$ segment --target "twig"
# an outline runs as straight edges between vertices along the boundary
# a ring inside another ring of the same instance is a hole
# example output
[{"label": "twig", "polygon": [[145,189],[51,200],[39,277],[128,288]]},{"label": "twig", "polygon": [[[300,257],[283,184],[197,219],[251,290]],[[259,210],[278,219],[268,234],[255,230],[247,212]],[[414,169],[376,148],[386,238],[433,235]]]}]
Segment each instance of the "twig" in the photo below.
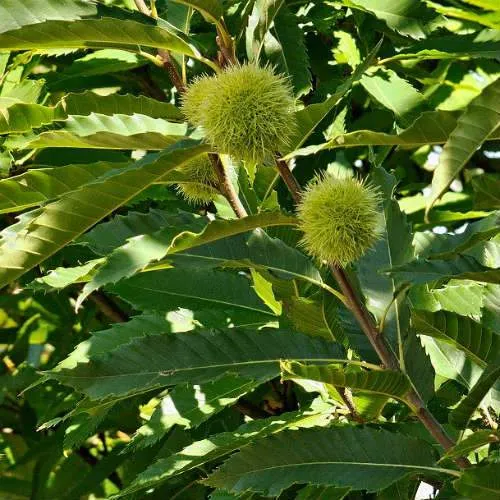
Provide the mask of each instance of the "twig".
[{"label": "twig", "polygon": [[248,416],[253,419],[260,419],[267,418],[271,415],[269,413],[255,405],[249,401],[243,398],[242,398],[235,404],[235,408],[239,411],[244,415]]},{"label": "twig", "polygon": [[238,218],[246,217],[248,214],[245,208],[242,204],[230,180],[218,154],[213,153],[209,153],[210,159],[218,177],[221,190],[234,211]]},{"label": "twig", "polygon": [[152,15],[151,14],[151,11],[144,0],[134,0],[136,6],[139,11],[144,14],[148,16]]},{"label": "twig", "polygon": [[[385,367],[392,370],[400,370],[398,360],[388,344],[385,338],[378,330],[371,316],[364,305],[357,296],[344,270],[338,266],[330,265],[330,269],[337,281],[342,292],[347,299],[351,311]],[[456,444],[447,434],[443,427],[428,410],[419,394],[412,388],[405,399],[418,418],[438,443],[447,451]],[[291,193],[295,201],[299,202],[301,198],[300,186],[285,162],[277,159],[277,166],[281,176]],[[462,469],[471,465],[467,458],[459,457],[455,461]]]},{"label": "twig", "polygon": [[179,93],[180,94],[184,93],[186,89],[182,78],[169,52],[165,50],[159,50],[158,53],[163,63],[163,67],[167,70],[171,80],[174,85]]},{"label": "twig", "polygon": [[[175,86],[177,90],[181,95],[185,90],[185,86],[175,64],[172,60],[169,52],[165,50],[158,50],[158,54],[162,60],[163,66],[167,71],[169,75],[174,86]],[[144,0],[134,0],[136,6],[139,11],[145,15],[150,16],[154,14],[147,5]]]},{"label": "twig", "polygon": [[353,401],[352,393],[350,389],[345,387],[336,387],[335,388],[344,402],[350,413],[353,419],[359,423],[365,423],[365,421],[359,414],[355,406],[354,399]]},{"label": "twig", "polygon": [[111,320],[114,322],[125,322],[129,320],[128,315],[121,310],[110,298],[106,296],[103,292],[95,291],[89,297],[96,305],[101,312]]}]

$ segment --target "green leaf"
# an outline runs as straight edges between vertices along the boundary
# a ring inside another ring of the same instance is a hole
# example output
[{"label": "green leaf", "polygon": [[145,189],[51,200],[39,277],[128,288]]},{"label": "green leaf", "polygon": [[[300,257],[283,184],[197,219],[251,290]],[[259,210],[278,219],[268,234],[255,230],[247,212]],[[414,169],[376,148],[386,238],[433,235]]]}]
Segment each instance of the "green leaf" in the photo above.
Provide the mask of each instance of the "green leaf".
[{"label": "green leaf", "polygon": [[141,426],[136,432],[132,440],[128,446],[136,450],[151,446],[163,438],[175,424],[187,429],[195,428],[226,407],[236,403],[239,398],[252,391],[265,380],[254,380],[228,375],[214,381],[195,386],[191,384],[184,384],[176,386],[168,395],[162,398],[148,422]]},{"label": "green leaf", "polygon": [[[102,286],[130,276],[139,271],[185,266],[211,268],[221,267],[266,269],[272,271],[285,279],[302,279],[325,288],[319,273],[305,256],[276,239],[272,239],[260,229],[247,234],[237,235],[241,233],[246,233],[253,228],[286,225],[293,225],[296,219],[277,212],[263,212],[237,220],[216,220],[206,225],[202,231],[197,233],[192,230],[182,231],[182,225],[190,222],[182,219],[172,220],[173,226],[168,226],[154,233],[134,237],[124,245],[114,250],[106,259],[103,265],[84,288],[79,303],[92,291]],[[196,223],[201,227],[205,219],[197,219]],[[154,262],[166,257],[166,261]],[[196,229],[192,221],[191,228]]]},{"label": "green leaf", "polygon": [[0,33],[19,29],[27,25],[31,25],[43,22],[49,20],[58,20],[71,21],[83,18],[89,16],[97,15],[98,11],[98,5],[88,2],[76,0],[62,0],[58,1],[57,8],[53,8],[48,0],[42,0],[35,2],[28,0],[4,0],[0,6],[0,16],[2,20],[0,27]]},{"label": "green leaf", "polygon": [[[391,134],[369,130],[360,130],[335,136],[328,142],[323,144],[307,146],[291,153],[286,157],[303,156],[317,153],[323,150],[364,146],[400,146],[404,148],[417,148],[424,145],[445,143],[457,124],[457,112],[438,110],[424,112],[407,128],[396,134]],[[496,140],[500,138],[500,129],[496,129],[487,140]],[[473,185],[478,182],[477,191],[482,192],[480,181],[484,176],[473,178]],[[497,208],[495,204],[490,205],[485,201],[476,208]],[[484,184],[491,185],[484,180]]]},{"label": "green leaf", "polygon": [[295,95],[299,97],[307,93],[312,89],[309,60],[304,38],[304,34],[298,25],[298,18],[284,5],[275,17],[273,29],[267,33],[264,39],[264,53],[269,62],[275,66],[279,72],[289,75],[293,86]]},{"label": "green leaf", "polygon": [[90,182],[94,181],[107,172],[122,167],[126,167],[126,164],[104,162],[89,164],[79,164],[53,168],[33,168],[20,175],[0,180],[0,213],[5,213],[21,211],[31,207],[39,205],[76,189]]},{"label": "green leaf", "polygon": [[360,82],[367,92],[377,101],[385,107],[391,110],[400,121],[406,125],[410,125],[426,105],[423,96],[410,84],[400,77],[392,70],[378,69],[375,73],[363,75]]},{"label": "green leaf", "polygon": [[307,365],[297,362],[288,362],[284,361],[281,365],[283,379],[301,379],[312,380],[328,384],[339,387],[347,387],[353,390],[358,391],[381,394],[403,400],[410,388],[410,383],[405,374],[399,372],[386,370],[360,371],[351,371],[345,370],[337,365]]},{"label": "green leaf", "polygon": [[84,8],[78,16],[74,14],[73,6],[80,7],[86,3],[77,1],[64,3],[68,6],[69,15],[62,17],[58,14],[41,14],[43,7],[48,13],[53,12],[49,0],[41,0],[34,16],[29,15],[32,2],[23,0],[7,7],[7,16],[16,19],[12,28],[8,25],[0,35],[0,50],[18,50],[70,48],[118,48],[140,52],[140,46],[166,50],[187,55],[197,59],[204,59],[195,47],[189,43],[184,35],[164,22],[160,22],[141,14],[97,4],[90,4],[90,8]]},{"label": "green leaf", "polygon": [[187,135],[188,128],[186,124],[170,122],[159,118],[153,118],[141,114],[125,115],[121,114],[105,115],[91,112],[88,116],[71,115],[65,120],[57,123],[57,128],[45,131],[36,130],[29,134],[22,136],[11,136],[5,143],[7,147],[14,149],[25,149],[55,147],[80,148],[131,149],[162,150]]},{"label": "green leaf", "polygon": [[0,134],[15,133],[19,133],[28,131],[32,129],[51,122],[59,116],[64,117],[57,108],[43,106],[38,104],[32,104],[21,102],[16,99],[0,97]]},{"label": "green leaf", "polygon": [[491,500],[500,496],[500,464],[496,463],[483,466],[471,468],[464,471],[461,477],[454,482],[454,486],[457,491],[468,498],[476,500]]},{"label": "green leaf", "polygon": [[213,435],[208,439],[197,441],[170,457],[158,460],[138,476],[136,480],[127,488],[121,492],[119,496],[129,494],[154,485],[215,460],[266,436],[277,433],[289,428],[295,428],[319,426],[326,426],[329,421],[328,415],[332,408],[328,406],[325,411],[324,407],[317,410],[309,410],[297,412],[289,412],[279,416],[260,420],[251,421],[242,425],[233,432],[226,432]]},{"label": "green leaf", "polygon": [[349,487],[344,488],[340,488],[329,486],[307,486],[300,490],[295,500],[342,500],[349,493],[350,489]]},{"label": "green leaf", "polygon": [[480,95],[471,101],[467,108],[458,120],[457,126],[451,134],[443,149],[438,166],[434,172],[432,183],[432,193],[427,203],[426,213],[428,213],[437,200],[446,192],[450,184],[466,165],[470,158],[488,137],[497,129],[500,124],[500,78],[483,89]]},{"label": "green leaf", "polygon": [[126,344],[71,369],[59,369],[46,372],[48,376],[72,387],[93,399],[99,399],[144,392],[151,389],[188,382],[194,384],[214,380],[227,373],[235,373],[245,377],[258,378],[279,375],[279,363],[281,359],[291,359],[342,362],[344,355],[339,345],[300,334],[269,329],[258,331],[229,329],[217,331],[206,331],[167,335],[153,335],[137,338]]},{"label": "green leaf", "polygon": [[267,438],[249,446],[233,456],[205,481],[210,486],[224,488],[236,493],[248,490],[262,493],[269,496],[277,496],[286,488],[295,483],[306,483],[319,485],[347,486],[357,490],[377,491],[387,487],[394,482],[410,474],[417,474],[423,471],[438,471],[433,467],[434,459],[431,447],[424,442],[398,434],[373,429],[345,427],[346,428],[312,429],[281,433]]},{"label": "green leaf", "polygon": [[500,12],[482,12],[478,13],[470,9],[461,9],[457,7],[446,6],[427,0],[426,0],[426,4],[430,7],[434,8],[439,13],[447,16],[477,23],[493,29],[500,29]]},{"label": "green leaf", "polygon": [[242,314],[249,318],[253,317],[255,321],[270,321],[276,316],[271,311],[260,299],[251,287],[251,283],[246,276],[217,270],[191,269],[188,276],[183,268],[172,269],[143,273],[122,281],[117,285],[107,288],[140,310],[170,311],[180,307],[196,310],[203,309],[226,311],[229,319],[238,320],[238,316]]},{"label": "green leaf", "polygon": [[117,215],[108,222],[104,222],[98,225],[89,231],[78,240],[77,243],[88,247],[95,253],[104,257],[118,247],[126,243],[128,239],[141,234],[147,234],[152,233],[160,229],[171,221],[176,219],[177,214],[173,215],[164,210],[150,209],[149,212],[143,213],[130,211],[125,215]]},{"label": "green leaf", "polygon": [[479,263],[472,257],[465,255],[460,255],[455,258],[448,260],[433,260],[425,259],[415,260],[403,265],[396,266],[386,272],[392,275],[396,275],[402,281],[410,283],[413,285],[426,283],[439,280],[452,278],[474,280],[486,283],[498,283],[500,279],[500,270],[486,267]]},{"label": "green leaf", "polygon": [[425,38],[429,30],[427,25],[432,18],[432,12],[419,0],[344,0],[343,3],[349,7],[362,10],[369,13],[386,22],[389,27],[399,33],[410,36],[417,39]]},{"label": "green leaf", "polygon": [[[459,429],[466,429],[474,413],[490,390],[496,383],[500,376],[500,363],[497,361],[491,363],[486,367],[481,376],[472,388],[469,393],[449,415],[449,420],[452,425]],[[494,354],[498,355],[498,351]]]},{"label": "green leaf", "polygon": [[477,58],[494,58],[500,49],[500,35],[494,30],[485,30],[474,34],[457,36],[453,35],[449,36],[434,37],[402,49],[399,53],[383,60],[384,63],[400,60],[411,60],[415,59],[420,61],[430,59],[455,59],[464,57]]},{"label": "green leaf", "polygon": [[445,453],[441,460],[452,459],[462,456],[466,456],[473,451],[485,445],[499,443],[500,441],[500,432],[488,429],[483,430],[477,430],[459,442]]},{"label": "green leaf", "polygon": [[90,91],[81,93],[70,93],[63,97],[57,106],[61,109],[68,115],[74,115],[87,116],[93,113],[107,115],[144,115],[150,118],[161,118],[165,120],[177,121],[181,122],[185,120],[181,111],[174,105],[144,96],[135,96],[131,94],[114,94],[102,96]]},{"label": "green leaf", "polygon": [[[478,209],[500,209],[500,176],[493,174],[483,174],[483,175],[472,178],[472,184],[476,197],[474,206]],[[500,134],[500,128],[496,129]],[[494,133],[493,136],[497,134]]]},{"label": "green leaf", "polygon": [[437,234],[431,231],[421,232],[417,232],[414,237],[413,245],[415,248],[415,253],[421,258],[423,257],[431,259],[447,259],[455,256],[468,250],[478,243],[489,239],[500,232],[500,212],[495,212],[489,216],[468,225],[462,233],[458,234]]},{"label": "green leaf", "polygon": [[284,4],[284,0],[255,0],[252,13],[249,18],[246,30],[246,48],[247,56],[250,61],[258,61],[265,42],[265,38],[277,14]]},{"label": "green leaf", "polygon": [[219,24],[221,19],[223,15],[223,8],[222,4],[220,0],[172,0],[173,2],[185,5],[193,8],[199,11],[207,21],[211,22],[215,24]]},{"label": "green leaf", "polygon": [[[372,170],[371,183],[378,187],[384,199],[381,209],[382,229],[381,237],[374,247],[357,262],[358,276],[361,287],[366,298],[366,306],[375,316],[379,322],[384,320],[384,332],[396,352],[402,357],[403,342],[406,337],[409,324],[409,315],[407,302],[405,296],[396,297],[401,288],[402,282],[397,274],[389,276],[378,273],[378,269],[392,268],[408,261],[411,256],[411,231],[405,215],[400,209],[393,195],[396,185],[396,180],[394,176],[387,173],[385,169],[378,167]],[[399,360],[404,363],[403,359]]]},{"label": "green leaf", "polygon": [[341,85],[337,89],[334,94],[322,103],[312,104],[299,111],[295,114],[298,126],[297,131],[290,144],[290,150],[283,153],[289,153],[301,147],[308,138],[328,114],[333,110],[335,106],[350,90],[353,84],[361,78],[365,72],[373,63],[382,43],[381,39],[363,62],[357,66],[350,77]]},{"label": "green leaf", "polygon": [[419,334],[426,335],[445,341],[464,351],[475,362],[483,367],[494,359],[500,349],[500,336],[469,318],[452,313],[443,311],[432,313],[425,311],[416,311],[415,309],[412,313],[412,324]]},{"label": "green leaf", "polygon": [[150,155],[137,162],[132,163],[127,167],[111,171],[106,175],[76,190],[63,195],[59,200],[46,206],[27,226],[27,233],[11,241],[8,246],[2,245],[2,264],[0,270],[0,286],[4,286],[40,263],[76,238],[104,217],[152,184],[165,176],[172,170],[208,150],[207,146],[190,141],[177,144],[161,153]]}]

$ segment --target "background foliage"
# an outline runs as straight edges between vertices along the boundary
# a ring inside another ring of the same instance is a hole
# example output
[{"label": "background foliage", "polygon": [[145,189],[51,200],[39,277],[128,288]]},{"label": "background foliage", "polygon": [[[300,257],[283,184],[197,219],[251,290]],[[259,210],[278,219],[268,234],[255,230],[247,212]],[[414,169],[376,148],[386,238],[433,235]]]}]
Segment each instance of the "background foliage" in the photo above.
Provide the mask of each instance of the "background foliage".
[{"label": "background foliage", "polygon": [[[0,498],[7,499],[151,498],[228,500],[238,498],[320,499],[413,499],[422,480],[432,485],[440,499],[492,499],[500,496],[499,434],[500,316],[500,7],[497,0],[286,0],[159,0],[155,1],[3,0],[0,5],[0,219]],[[308,258],[299,247],[293,198],[274,167],[220,157],[247,215],[237,219],[224,193],[205,206],[189,205],[174,187],[184,181],[182,165],[208,151],[201,131],[188,127],[179,108],[180,94],[193,77],[216,70],[235,55],[240,62],[270,63],[289,77],[296,97],[297,130],[289,149],[280,152],[302,186],[323,170],[337,177],[356,175],[370,180],[384,195],[382,240],[346,272],[397,359],[397,366],[384,368],[326,267]],[[434,441],[410,395],[414,389],[455,443],[444,449]]]}]

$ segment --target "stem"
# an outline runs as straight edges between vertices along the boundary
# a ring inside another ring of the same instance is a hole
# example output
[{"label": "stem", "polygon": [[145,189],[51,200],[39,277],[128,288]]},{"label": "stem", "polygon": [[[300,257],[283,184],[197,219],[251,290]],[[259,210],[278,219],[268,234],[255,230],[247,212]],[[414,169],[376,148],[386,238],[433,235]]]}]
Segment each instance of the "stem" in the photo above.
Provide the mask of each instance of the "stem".
[{"label": "stem", "polygon": [[218,154],[213,153],[209,153],[210,159],[218,177],[221,191],[231,206],[238,218],[245,218],[248,214],[245,208],[242,204],[230,180]]},{"label": "stem", "polygon": [[351,414],[353,419],[359,423],[365,423],[365,421],[359,414],[356,409],[351,390],[345,387],[335,387],[340,396],[349,410]]},{"label": "stem", "polygon": [[101,292],[95,291],[89,297],[96,305],[101,312],[111,320],[114,322],[125,322],[129,319],[126,313],[123,312],[111,299]]},{"label": "stem", "polygon": [[186,88],[177,67],[171,57],[169,52],[165,50],[159,50],[158,53],[162,61],[164,67],[167,71],[169,75],[172,82],[180,94],[185,92]]},{"label": "stem", "polygon": [[[385,337],[379,332],[370,314],[363,303],[359,299],[344,270],[330,263],[330,270],[337,281],[341,290],[348,301],[349,307],[386,369],[400,371],[398,359],[386,341]],[[422,423],[438,443],[446,450],[452,448],[455,444],[441,425],[429,411],[419,394],[412,388],[406,397],[406,401]],[[297,203],[301,200],[301,191],[300,186],[284,160],[277,160],[277,167],[283,180]],[[470,462],[464,457],[459,457],[454,461],[462,468],[470,467]]]},{"label": "stem", "polygon": [[145,15],[150,16],[151,14],[151,12],[145,1],[146,0],[134,0],[136,6],[139,11]]}]

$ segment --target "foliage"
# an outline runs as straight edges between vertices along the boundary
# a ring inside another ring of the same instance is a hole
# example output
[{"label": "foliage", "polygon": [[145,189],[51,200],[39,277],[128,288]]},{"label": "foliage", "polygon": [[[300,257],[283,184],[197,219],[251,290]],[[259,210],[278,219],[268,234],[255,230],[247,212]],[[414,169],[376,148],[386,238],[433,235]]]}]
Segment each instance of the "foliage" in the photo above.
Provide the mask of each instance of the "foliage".
[{"label": "foliage", "polygon": [[11,500],[119,498],[184,499],[414,499],[425,482],[438,498],[499,498],[500,328],[500,7],[496,0],[1,0],[0,13],[0,498]]}]

